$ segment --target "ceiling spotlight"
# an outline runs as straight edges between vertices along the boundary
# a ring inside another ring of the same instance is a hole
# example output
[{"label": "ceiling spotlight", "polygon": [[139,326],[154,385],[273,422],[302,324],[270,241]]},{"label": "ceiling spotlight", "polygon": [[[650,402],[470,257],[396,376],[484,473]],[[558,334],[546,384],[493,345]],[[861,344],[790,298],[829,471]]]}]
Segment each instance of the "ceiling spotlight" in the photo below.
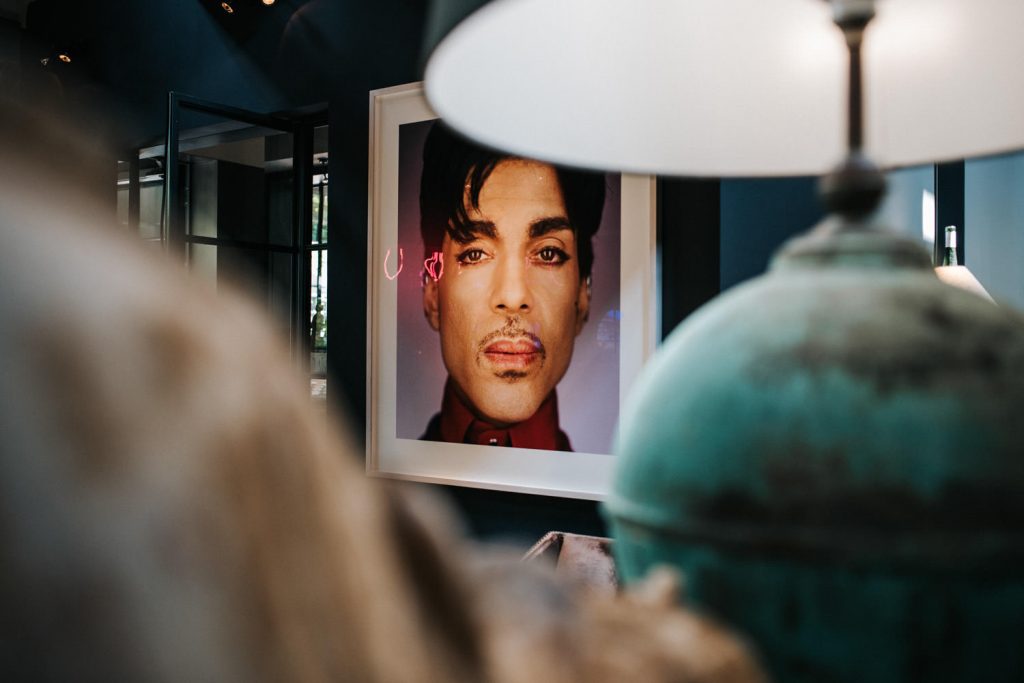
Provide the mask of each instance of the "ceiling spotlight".
[{"label": "ceiling spotlight", "polygon": [[63,50],[56,50],[47,56],[39,60],[41,65],[45,66],[49,66],[51,62],[58,61],[64,64],[70,64],[72,61],[71,53]]},{"label": "ceiling spotlight", "polygon": [[234,9],[230,3],[226,0],[221,3],[221,7],[226,13],[231,14],[234,12]]},{"label": "ceiling spotlight", "polygon": [[266,6],[270,6],[274,4],[276,0],[262,0],[262,3]]}]

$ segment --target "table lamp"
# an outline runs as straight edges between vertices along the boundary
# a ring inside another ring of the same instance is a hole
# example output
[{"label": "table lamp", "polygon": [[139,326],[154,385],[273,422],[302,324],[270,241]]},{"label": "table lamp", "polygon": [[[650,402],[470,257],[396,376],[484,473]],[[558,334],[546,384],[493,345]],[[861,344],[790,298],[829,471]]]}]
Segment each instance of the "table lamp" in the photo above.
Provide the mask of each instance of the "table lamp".
[{"label": "table lamp", "polygon": [[939,281],[925,250],[871,223],[885,180],[872,161],[891,168],[1024,148],[1023,3],[1018,0],[657,0],[498,0],[470,13],[466,0],[440,4],[433,17],[435,43],[425,67],[425,91],[432,106],[449,124],[478,142],[553,162],[598,169],[709,177],[824,174],[820,186],[830,216],[776,253],[768,273],[720,295],[674,330],[639,378],[622,411],[616,439],[617,473],[603,508],[615,538],[616,566],[628,584],[663,562],[683,570],[688,604],[723,619],[749,637],[779,681],[1020,680],[1024,670],[1024,467],[1024,316]]}]

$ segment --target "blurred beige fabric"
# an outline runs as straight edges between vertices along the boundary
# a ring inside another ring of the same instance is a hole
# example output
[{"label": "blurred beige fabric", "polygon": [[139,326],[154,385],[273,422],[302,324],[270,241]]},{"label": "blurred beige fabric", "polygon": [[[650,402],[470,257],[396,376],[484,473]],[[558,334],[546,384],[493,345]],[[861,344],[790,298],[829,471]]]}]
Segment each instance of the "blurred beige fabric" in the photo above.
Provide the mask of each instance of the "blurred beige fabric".
[{"label": "blurred beige fabric", "polygon": [[614,681],[761,681],[759,670],[739,641],[704,619],[675,608],[672,581],[663,577],[632,598],[599,598],[576,593],[546,570],[493,557],[459,539],[456,524],[439,503],[366,480],[354,442],[310,409],[308,386],[292,369],[261,315],[240,297],[215,293],[108,227],[109,209],[44,174],[48,162],[32,152],[67,146],[17,112],[4,111],[0,121],[0,284],[0,602],[0,677],[4,680],[148,681]]}]

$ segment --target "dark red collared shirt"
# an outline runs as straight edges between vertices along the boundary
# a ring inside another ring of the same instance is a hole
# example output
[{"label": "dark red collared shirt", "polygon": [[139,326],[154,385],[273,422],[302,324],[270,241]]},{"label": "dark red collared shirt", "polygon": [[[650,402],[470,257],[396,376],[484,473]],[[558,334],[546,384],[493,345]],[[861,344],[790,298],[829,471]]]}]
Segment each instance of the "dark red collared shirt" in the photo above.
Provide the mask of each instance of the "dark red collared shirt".
[{"label": "dark red collared shirt", "polygon": [[573,451],[566,433],[560,431],[556,393],[553,389],[533,415],[525,421],[502,428],[478,419],[462,401],[455,390],[450,377],[445,385],[441,412],[433,416],[421,440],[476,444],[563,451]]}]

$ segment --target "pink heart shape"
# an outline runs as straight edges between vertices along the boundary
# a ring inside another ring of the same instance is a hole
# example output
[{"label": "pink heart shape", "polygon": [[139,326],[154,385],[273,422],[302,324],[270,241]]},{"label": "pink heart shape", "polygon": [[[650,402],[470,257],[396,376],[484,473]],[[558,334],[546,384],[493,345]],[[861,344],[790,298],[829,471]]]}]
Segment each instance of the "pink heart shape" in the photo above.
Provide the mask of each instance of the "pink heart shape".
[{"label": "pink heart shape", "polygon": [[431,257],[424,261],[424,267],[432,279],[436,282],[442,277],[444,268],[442,254],[436,251],[432,253]]}]

